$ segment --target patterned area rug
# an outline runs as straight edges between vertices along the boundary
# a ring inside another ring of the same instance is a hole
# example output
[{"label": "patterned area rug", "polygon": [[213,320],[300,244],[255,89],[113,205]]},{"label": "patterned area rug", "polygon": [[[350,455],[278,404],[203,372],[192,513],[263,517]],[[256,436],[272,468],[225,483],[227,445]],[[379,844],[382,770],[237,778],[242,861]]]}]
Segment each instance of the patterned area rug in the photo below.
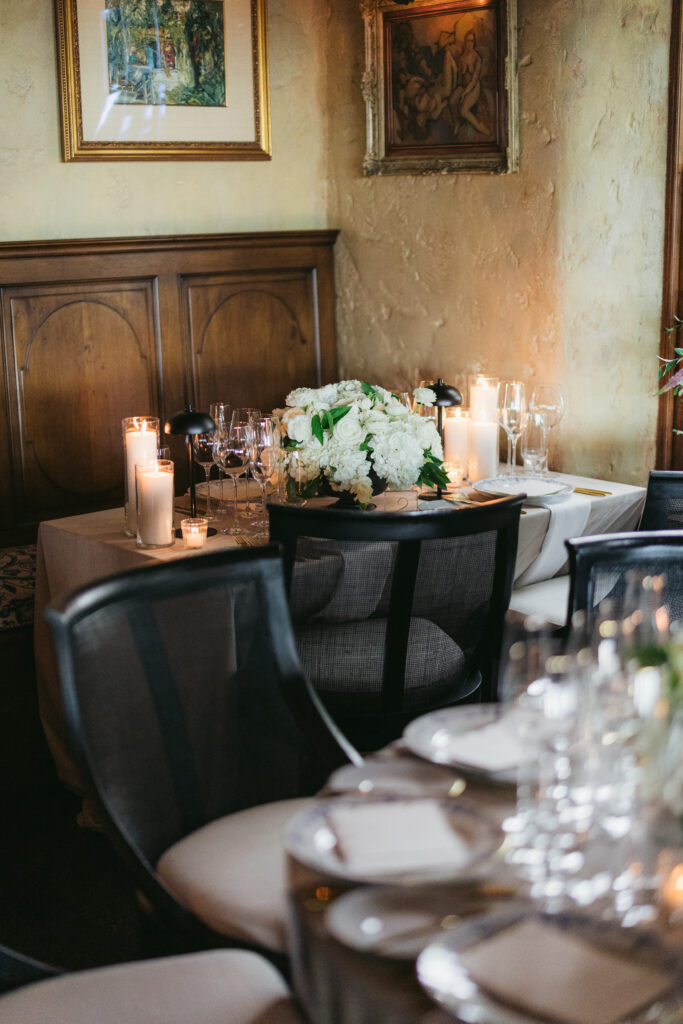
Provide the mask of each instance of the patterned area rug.
[{"label": "patterned area rug", "polygon": [[6,630],[33,623],[34,615],[34,601],[36,562],[36,544],[0,548],[0,630]]}]

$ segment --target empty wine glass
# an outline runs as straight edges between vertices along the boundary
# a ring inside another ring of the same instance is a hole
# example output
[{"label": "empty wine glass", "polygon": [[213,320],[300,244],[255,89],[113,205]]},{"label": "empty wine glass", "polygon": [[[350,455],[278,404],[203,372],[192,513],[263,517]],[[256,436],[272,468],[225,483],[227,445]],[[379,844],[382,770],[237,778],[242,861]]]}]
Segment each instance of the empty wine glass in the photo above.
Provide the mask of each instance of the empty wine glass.
[{"label": "empty wine glass", "polygon": [[261,493],[261,513],[258,519],[258,527],[262,529],[266,516],[266,488],[268,483],[277,471],[278,463],[279,434],[272,419],[267,418],[252,421],[248,428],[249,444],[249,466],[252,474],[259,486]]},{"label": "empty wine glass", "polygon": [[524,469],[532,474],[544,476],[547,474],[548,464],[547,427],[544,418],[539,414],[528,411],[522,444],[522,458]]},{"label": "empty wine glass", "polygon": [[226,474],[231,478],[233,485],[233,521],[231,525],[223,529],[223,533],[234,535],[238,535],[243,532],[238,521],[238,496],[237,479],[246,472],[249,460],[249,451],[248,424],[239,423],[229,428],[224,434],[217,433],[214,443],[214,452]]},{"label": "empty wine glass", "polygon": [[[209,407],[209,413],[216,426],[217,435],[226,433],[229,428],[231,420],[231,406],[227,403],[212,403]],[[214,449],[214,461],[218,466],[220,486],[220,497],[217,507],[217,511],[221,514],[226,514],[228,510],[225,500],[224,487],[225,472],[221,464],[215,446]]]},{"label": "empty wine glass", "polygon": [[195,435],[192,440],[192,448],[194,460],[201,465],[205,472],[206,484],[206,505],[205,518],[212,521],[214,517],[211,513],[210,482],[210,475],[211,469],[214,464],[214,458],[213,456],[216,431],[209,431]]},{"label": "empty wine glass", "polygon": [[564,401],[561,389],[558,385],[541,383],[534,386],[529,404],[529,412],[542,417],[546,427],[550,429],[556,426],[562,418],[564,413]]},{"label": "empty wine glass", "polygon": [[498,386],[498,402],[497,407],[498,423],[505,431],[507,439],[507,473],[512,476],[515,471],[517,443],[524,430],[526,419],[525,387],[523,383],[518,381],[501,381]]}]

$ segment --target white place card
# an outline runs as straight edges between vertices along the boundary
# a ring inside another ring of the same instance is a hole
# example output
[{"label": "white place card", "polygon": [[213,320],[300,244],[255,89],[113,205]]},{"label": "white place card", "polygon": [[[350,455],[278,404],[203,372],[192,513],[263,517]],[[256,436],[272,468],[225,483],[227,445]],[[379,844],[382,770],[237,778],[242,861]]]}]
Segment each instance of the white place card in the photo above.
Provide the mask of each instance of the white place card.
[{"label": "white place card", "polygon": [[673,978],[666,972],[602,950],[574,935],[538,921],[529,920],[513,926],[459,954],[459,959],[476,983],[498,1000],[526,1012],[563,1024],[615,1024],[652,1003],[672,988]]},{"label": "white place card", "polygon": [[490,724],[453,737],[452,742],[452,756],[459,762],[484,771],[511,771],[530,758],[529,749],[521,742],[516,733],[518,721],[514,715],[508,715]]},{"label": "white place card", "polygon": [[339,855],[352,870],[393,873],[403,871],[424,870],[467,863],[469,858],[467,842],[454,832],[437,801],[431,800],[373,802],[350,806],[341,806],[329,810],[328,821],[337,838]]}]

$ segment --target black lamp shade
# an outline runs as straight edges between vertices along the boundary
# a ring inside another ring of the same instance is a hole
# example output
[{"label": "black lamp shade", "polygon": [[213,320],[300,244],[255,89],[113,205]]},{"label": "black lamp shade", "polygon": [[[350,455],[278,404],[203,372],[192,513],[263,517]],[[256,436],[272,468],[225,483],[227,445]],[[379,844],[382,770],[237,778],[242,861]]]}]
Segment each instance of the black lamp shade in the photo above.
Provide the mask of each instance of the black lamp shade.
[{"label": "black lamp shade", "polygon": [[193,410],[190,403],[186,408],[171,415],[164,425],[165,434],[194,435],[210,432],[216,429],[215,421],[206,413]]},{"label": "black lamp shade", "polygon": [[445,384],[440,377],[435,383],[428,385],[433,392],[437,396],[433,406],[444,407],[452,407],[461,405],[463,400],[461,394],[457,388],[449,384]]}]

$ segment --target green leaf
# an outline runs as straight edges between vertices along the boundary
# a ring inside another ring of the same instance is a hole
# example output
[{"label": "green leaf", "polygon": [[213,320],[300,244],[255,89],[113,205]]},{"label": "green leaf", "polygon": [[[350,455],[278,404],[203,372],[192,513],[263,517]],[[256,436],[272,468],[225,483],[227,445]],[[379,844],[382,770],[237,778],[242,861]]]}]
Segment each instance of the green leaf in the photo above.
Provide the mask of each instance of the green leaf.
[{"label": "green leaf", "polygon": [[361,382],[361,388],[363,392],[366,396],[374,399],[378,394],[376,390],[373,386],[366,382]]},{"label": "green leaf", "polygon": [[325,429],[328,429],[331,435],[333,433],[334,425],[334,420],[329,409],[324,412],[324,416],[325,424],[324,422]]},{"label": "green leaf", "polygon": [[299,442],[286,436],[282,443],[283,447],[288,448],[294,448],[298,446]]},{"label": "green leaf", "polygon": [[437,459],[429,453],[427,453],[427,459],[421,469],[417,482],[423,486],[447,488],[449,480],[448,476],[443,467],[441,461]]},{"label": "green leaf", "polygon": [[314,437],[323,445],[323,427],[319,415],[315,414],[312,418],[311,425],[312,432]]},{"label": "green leaf", "polygon": [[332,420],[335,425],[351,410],[351,406],[341,406],[329,410]]},{"label": "green leaf", "polygon": [[359,446],[359,451],[368,451],[372,450],[370,446],[369,442],[372,436],[371,434],[367,434],[363,442]]},{"label": "green leaf", "polygon": [[286,490],[288,498],[292,499],[301,498],[307,499],[315,496],[318,492],[320,485],[322,479],[320,475],[311,480],[301,485],[297,485],[297,481],[292,477],[288,475],[286,483]]}]

